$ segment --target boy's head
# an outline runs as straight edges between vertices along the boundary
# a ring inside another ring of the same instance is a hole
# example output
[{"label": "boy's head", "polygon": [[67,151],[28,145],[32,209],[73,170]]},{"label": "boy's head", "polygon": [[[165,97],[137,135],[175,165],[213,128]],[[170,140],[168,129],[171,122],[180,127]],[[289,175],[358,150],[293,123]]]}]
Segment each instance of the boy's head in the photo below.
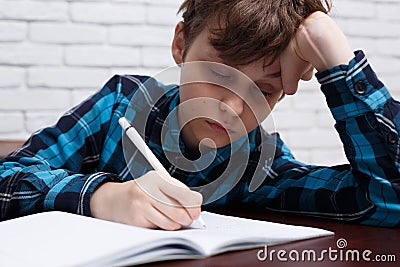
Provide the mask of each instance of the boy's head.
[{"label": "boy's head", "polygon": [[217,50],[221,59],[229,65],[233,66],[244,65],[265,57],[269,59],[267,63],[271,63],[276,59],[287,46],[293,37],[301,22],[312,13],[316,11],[328,12],[330,5],[329,0],[323,0],[327,8],[325,8],[321,0],[185,0],[178,11],[182,13],[184,25],[184,35],[186,40],[185,47],[190,46],[199,33],[208,27],[211,33],[210,40],[211,45]]},{"label": "boy's head", "polygon": [[262,122],[272,109],[283,94],[279,57],[294,36],[298,27],[307,16],[316,11],[327,12],[320,0],[186,0],[179,9],[183,14],[183,21],[176,26],[174,39],[172,45],[172,54],[177,64],[185,63],[182,68],[180,92],[180,103],[178,111],[179,121],[183,139],[188,146],[197,147],[202,140],[208,146],[221,147],[231,143],[252,130]]}]

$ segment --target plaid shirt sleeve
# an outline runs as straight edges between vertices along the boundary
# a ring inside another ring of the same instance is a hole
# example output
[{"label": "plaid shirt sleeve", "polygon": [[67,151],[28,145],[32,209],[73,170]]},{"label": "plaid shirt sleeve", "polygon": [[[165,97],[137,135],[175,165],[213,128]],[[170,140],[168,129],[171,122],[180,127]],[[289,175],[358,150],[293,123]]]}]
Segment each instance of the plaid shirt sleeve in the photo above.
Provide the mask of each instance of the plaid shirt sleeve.
[{"label": "plaid shirt sleeve", "polygon": [[386,87],[380,82],[368,63],[363,51],[357,51],[354,59],[347,65],[341,65],[316,74],[321,86],[321,90],[325,94],[327,103],[336,122],[335,127],[343,143],[345,152],[350,164],[328,167],[306,165],[296,161],[290,152],[280,139],[278,134],[278,143],[276,156],[270,172],[262,187],[252,193],[244,193],[244,202],[270,209],[358,222],[363,224],[379,226],[400,226],[400,144],[399,140],[400,122],[400,103],[391,97]]},{"label": "plaid shirt sleeve", "polygon": [[107,130],[112,122],[113,107],[116,102],[116,77],[108,82],[102,90],[65,114],[55,126],[42,129],[34,134],[23,147],[0,161],[0,220],[48,210],[58,210],[90,216],[90,197],[97,185],[108,180],[119,180],[118,176],[111,173],[96,171],[101,153],[102,155],[108,151],[101,151]]}]

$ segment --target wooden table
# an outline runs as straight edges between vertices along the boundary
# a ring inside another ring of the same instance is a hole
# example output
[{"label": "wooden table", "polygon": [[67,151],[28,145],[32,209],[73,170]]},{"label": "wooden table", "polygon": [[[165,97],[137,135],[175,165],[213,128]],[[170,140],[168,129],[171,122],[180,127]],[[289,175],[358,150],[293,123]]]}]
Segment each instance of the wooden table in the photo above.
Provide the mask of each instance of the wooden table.
[{"label": "wooden table", "polygon": [[4,157],[10,153],[11,152],[20,147],[21,147],[24,142],[25,141],[19,140],[0,140],[0,158]]},{"label": "wooden table", "polygon": [[[269,247],[267,249],[268,255],[274,250],[272,257],[268,256],[263,262],[258,259],[257,254],[261,249],[265,252],[265,248],[261,248],[235,252],[231,252],[199,260],[185,260],[154,263],[143,265],[143,267],[160,267],[164,266],[173,267],[217,267],[221,266],[232,267],[273,266],[295,266],[299,267],[318,266],[328,267],[333,266],[380,266],[384,267],[395,266],[400,267],[400,229],[382,228],[376,227],[362,226],[348,223],[289,214],[285,214],[256,210],[242,210],[220,211],[213,211],[215,212],[237,216],[289,224],[309,226],[323,228],[335,232],[335,236],[319,238]],[[296,255],[298,251],[300,260],[296,261],[289,258],[290,253],[293,259]],[[328,250],[323,254],[322,261],[317,261],[323,250]],[[277,254],[279,250],[285,251],[280,255],[282,260],[278,259]],[[362,259],[362,253],[364,253],[366,259],[370,259],[370,263]],[[386,258],[386,262],[376,261]],[[331,259],[328,253],[331,247]],[[316,256],[313,262],[313,250]],[[356,260],[357,252],[359,256],[359,261]],[[339,257],[342,250],[342,261]],[[304,261],[301,260],[302,253],[304,256]],[[266,256],[262,252],[260,256]],[[286,257],[287,261],[281,261],[285,259]],[[334,258],[336,254],[336,261]]]}]

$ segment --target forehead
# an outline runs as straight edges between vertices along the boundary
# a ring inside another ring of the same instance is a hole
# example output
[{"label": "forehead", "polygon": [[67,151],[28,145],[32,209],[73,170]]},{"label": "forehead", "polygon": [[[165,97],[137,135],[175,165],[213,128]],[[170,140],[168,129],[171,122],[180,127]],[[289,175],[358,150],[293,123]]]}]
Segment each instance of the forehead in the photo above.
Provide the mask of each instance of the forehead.
[{"label": "forehead", "polygon": [[248,64],[242,65],[235,65],[230,63],[230,62],[223,59],[219,56],[220,52],[212,46],[211,41],[212,34],[209,27],[205,27],[193,40],[188,49],[190,50],[194,50],[197,52],[201,52],[217,62],[226,64],[237,69],[241,69],[246,68],[252,66],[253,68],[257,65],[257,68],[271,69],[276,69],[277,65],[279,65],[279,60],[275,60],[272,64],[268,65],[265,63],[269,61],[269,57],[265,56]]},{"label": "forehead", "polygon": [[[210,41],[211,33],[208,27],[205,27],[194,39],[188,50],[192,50],[189,52],[191,53],[199,55],[202,59],[215,62],[221,63],[229,66],[239,70],[244,73],[250,77],[254,80],[252,76],[256,75],[258,79],[266,77],[267,78],[275,78],[280,75],[280,66],[279,59],[275,60],[272,64],[266,66],[266,62],[269,62],[269,58],[266,56],[250,63],[245,65],[236,66],[229,63],[224,60],[219,56],[219,52],[213,47]],[[252,55],[249,55],[250,58]]]}]

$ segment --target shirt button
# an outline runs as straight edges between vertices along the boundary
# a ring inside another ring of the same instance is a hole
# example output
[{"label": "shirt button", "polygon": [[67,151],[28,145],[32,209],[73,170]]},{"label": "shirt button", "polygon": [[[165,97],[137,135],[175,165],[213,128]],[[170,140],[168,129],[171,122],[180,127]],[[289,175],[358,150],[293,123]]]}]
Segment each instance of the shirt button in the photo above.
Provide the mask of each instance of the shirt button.
[{"label": "shirt button", "polygon": [[396,143],[398,138],[396,133],[391,132],[391,133],[388,134],[387,139],[390,144],[394,144]]},{"label": "shirt button", "polygon": [[359,81],[355,83],[355,90],[357,94],[361,95],[365,94],[367,86],[366,85],[363,81]]}]

